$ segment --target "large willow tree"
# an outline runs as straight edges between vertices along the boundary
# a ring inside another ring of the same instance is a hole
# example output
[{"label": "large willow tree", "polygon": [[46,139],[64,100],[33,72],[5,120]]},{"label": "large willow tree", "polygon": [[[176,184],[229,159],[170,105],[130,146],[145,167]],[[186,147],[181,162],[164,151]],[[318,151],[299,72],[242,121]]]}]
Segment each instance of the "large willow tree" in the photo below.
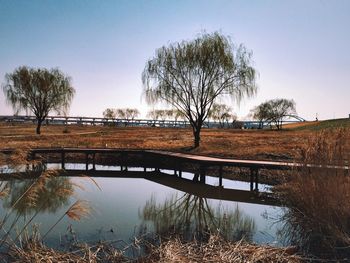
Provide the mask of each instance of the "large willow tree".
[{"label": "large willow tree", "polygon": [[4,75],[6,82],[3,86],[3,90],[8,103],[11,104],[16,112],[23,110],[31,110],[37,119],[37,126],[36,133],[40,135],[40,129],[42,123],[51,111],[55,111],[59,113],[68,109],[75,93],[75,91],[71,84],[71,78],[57,69],[37,69],[24,66],[18,68],[12,73]]},{"label": "large willow tree", "polygon": [[243,45],[235,46],[228,38],[217,32],[210,34],[206,33],[191,41],[185,41],[157,49],[154,57],[147,62],[143,72],[142,77],[146,99],[148,103],[152,104],[160,102],[164,102],[176,108],[185,115],[192,127],[194,138],[194,146],[198,147],[200,143],[200,133],[203,125],[214,102],[223,97],[230,97],[234,99],[238,102],[244,97],[252,97],[256,92],[256,72],[251,63],[251,52],[246,49]]}]

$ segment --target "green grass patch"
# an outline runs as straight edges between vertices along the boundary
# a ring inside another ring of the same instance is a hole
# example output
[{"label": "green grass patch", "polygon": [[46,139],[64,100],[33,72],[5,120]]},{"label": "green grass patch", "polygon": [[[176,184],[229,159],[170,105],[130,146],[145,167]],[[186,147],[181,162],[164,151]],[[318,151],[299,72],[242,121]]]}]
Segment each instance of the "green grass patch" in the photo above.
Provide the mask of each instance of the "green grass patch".
[{"label": "green grass patch", "polygon": [[330,129],[344,127],[350,127],[350,118],[344,118],[342,119],[336,119],[320,121],[314,123],[314,124],[296,127],[290,130],[306,130],[317,131],[325,129]]}]

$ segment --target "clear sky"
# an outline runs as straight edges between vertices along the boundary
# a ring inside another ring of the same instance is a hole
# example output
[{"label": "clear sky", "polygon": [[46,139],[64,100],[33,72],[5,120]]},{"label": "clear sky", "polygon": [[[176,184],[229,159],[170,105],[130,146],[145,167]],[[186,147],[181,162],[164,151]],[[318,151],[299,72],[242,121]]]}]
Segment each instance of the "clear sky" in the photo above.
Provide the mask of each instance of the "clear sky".
[{"label": "clear sky", "polygon": [[[234,43],[242,43],[253,52],[254,64],[260,75],[258,80],[259,92],[255,98],[243,101],[240,106],[232,105],[240,117],[246,116],[251,108],[266,100],[276,98],[295,99],[299,115],[307,119],[314,119],[317,112],[320,119],[348,117],[350,113],[350,0],[297,0],[253,1],[197,0],[155,1],[127,0],[123,1],[51,0],[0,0],[0,82],[4,83],[4,75],[21,65],[50,68],[57,67],[72,77],[76,95],[71,106],[70,115],[91,116],[101,116],[104,109],[108,107],[118,108],[135,107],[145,112],[150,108],[142,98],[142,87],[141,76],[146,60],[153,56],[155,49],[173,42],[192,39],[205,30],[207,32],[219,31],[231,37]],[[2,90],[0,96],[0,115],[14,113],[5,102]]]}]

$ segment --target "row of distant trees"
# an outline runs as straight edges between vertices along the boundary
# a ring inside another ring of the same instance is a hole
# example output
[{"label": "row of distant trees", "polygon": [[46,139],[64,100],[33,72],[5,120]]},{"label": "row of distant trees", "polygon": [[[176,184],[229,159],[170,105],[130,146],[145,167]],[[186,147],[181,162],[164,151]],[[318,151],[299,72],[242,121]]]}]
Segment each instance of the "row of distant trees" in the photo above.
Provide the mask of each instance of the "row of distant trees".
[{"label": "row of distant trees", "polygon": [[140,115],[140,113],[138,109],[131,108],[119,109],[107,108],[103,113],[104,118],[109,118],[113,119],[117,118],[121,119],[132,120],[136,118]]},{"label": "row of distant trees", "polygon": [[[217,104],[222,98],[230,98],[238,104],[243,98],[249,98],[255,95],[257,91],[256,79],[257,75],[251,59],[253,53],[246,49],[244,45],[236,45],[231,42],[230,38],[218,32],[210,34],[204,33],[191,41],[183,41],[164,46],[156,50],[154,57],[148,60],[142,74],[142,79],[144,96],[149,104],[165,103],[176,110],[173,116],[180,116],[189,121],[192,128],[194,140],[194,147],[198,147],[200,143],[200,133],[205,121],[209,119],[217,120],[221,123],[234,122],[236,118],[230,107],[223,105]],[[36,116],[38,125],[36,132],[40,135],[40,128],[42,123],[51,111],[59,113],[66,113],[72,101],[75,91],[71,84],[71,78],[57,69],[40,69],[23,66],[18,68],[12,73],[6,74],[3,89],[5,96],[16,112],[23,110],[30,110]],[[261,121],[274,122],[280,130],[282,118],[295,110],[295,102],[285,100],[274,100],[261,104],[253,110],[253,116]],[[114,118],[133,119],[139,115],[139,111],[135,109],[108,109],[104,112],[104,116]],[[153,118],[163,118],[170,115],[170,112],[160,111],[152,112]]]},{"label": "row of distant trees", "polygon": [[[236,121],[237,117],[235,113],[232,112],[232,108],[224,104],[214,104],[208,115],[208,121],[215,121],[219,122],[220,127],[223,127]],[[170,120],[176,120],[174,121],[182,120],[186,120],[186,116],[180,111],[176,109],[154,109],[147,112],[147,117],[153,120],[163,120],[161,121]],[[132,120],[139,117],[140,113],[138,109],[132,108],[115,109],[111,108],[107,108],[103,113],[103,118],[113,119],[117,118],[119,119]]]},{"label": "row of distant trees", "polygon": [[[250,115],[252,119],[259,121],[259,128],[263,128],[264,122],[274,126],[278,129],[282,129],[283,120],[287,117],[290,117],[296,115],[296,108],[294,100],[282,99],[273,99],[262,103],[251,110]],[[232,108],[225,104],[213,104],[208,114],[207,120],[212,121],[217,121],[220,127],[224,127],[234,123],[237,119],[237,115],[233,112]],[[182,120],[186,120],[186,116],[180,111],[176,109],[155,109],[147,112],[147,117],[153,120],[176,120],[174,121]],[[119,109],[107,108],[103,113],[104,118],[108,118],[113,119],[117,118],[121,119],[132,120],[139,117],[140,113],[138,109],[134,108],[127,108]]]},{"label": "row of distant trees", "polygon": [[[208,115],[208,120],[214,121],[218,121],[221,127],[222,127],[226,124],[234,122],[237,118],[236,114],[232,112],[232,108],[224,104],[214,104],[211,109]],[[154,109],[147,112],[147,117],[153,120],[186,120],[186,116],[180,111],[176,109]],[[139,117],[140,113],[138,109],[134,108],[107,108],[103,113],[104,118],[114,119],[116,118],[121,119],[132,120]]]}]

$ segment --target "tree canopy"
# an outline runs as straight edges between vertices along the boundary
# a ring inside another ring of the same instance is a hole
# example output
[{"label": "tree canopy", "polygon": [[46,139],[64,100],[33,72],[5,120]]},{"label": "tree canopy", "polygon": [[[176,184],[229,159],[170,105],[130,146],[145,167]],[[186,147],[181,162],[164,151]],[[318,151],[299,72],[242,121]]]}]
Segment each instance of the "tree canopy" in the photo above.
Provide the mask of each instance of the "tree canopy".
[{"label": "tree canopy", "polygon": [[37,117],[37,126],[36,133],[40,135],[40,128],[42,123],[51,111],[56,111],[59,115],[59,113],[67,111],[73,98],[75,91],[71,84],[71,78],[63,73],[58,69],[39,69],[23,66],[14,70],[14,72],[5,75],[5,83],[3,86],[3,90],[8,103],[12,105],[16,113],[22,110],[30,110]]},{"label": "tree canopy", "polygon": [[252,114],[253,118],[260,121],[260,125],[261,129],[263,121],[275,124],[277,129],[282,129],[283,118],[297,114],[296,113],[296,109],[294,100],[282,99],[273,99],[260,104],[252,110]]},{"label": "tree canopy", "polygon": [[190,41],[184,41],[164,46],[156,50],[155,56],[147,61],[145,68],[142,75],[145,96],[148,103],[153,104],[160,102],[164,102],[181,111],[191,124],[193,130],[194,140],[194,146],[198,147],[200,143],[200,132],[203,124],[213,104],[219,97],[228,96],[239,102],[244,97],[252,97],[256,92],[256,70],[252,67],[251,58],[252,53],[245,48],[242,44],[237,46],[232,43],[229,38],[217,32],[210,34],[205,33]]}]

